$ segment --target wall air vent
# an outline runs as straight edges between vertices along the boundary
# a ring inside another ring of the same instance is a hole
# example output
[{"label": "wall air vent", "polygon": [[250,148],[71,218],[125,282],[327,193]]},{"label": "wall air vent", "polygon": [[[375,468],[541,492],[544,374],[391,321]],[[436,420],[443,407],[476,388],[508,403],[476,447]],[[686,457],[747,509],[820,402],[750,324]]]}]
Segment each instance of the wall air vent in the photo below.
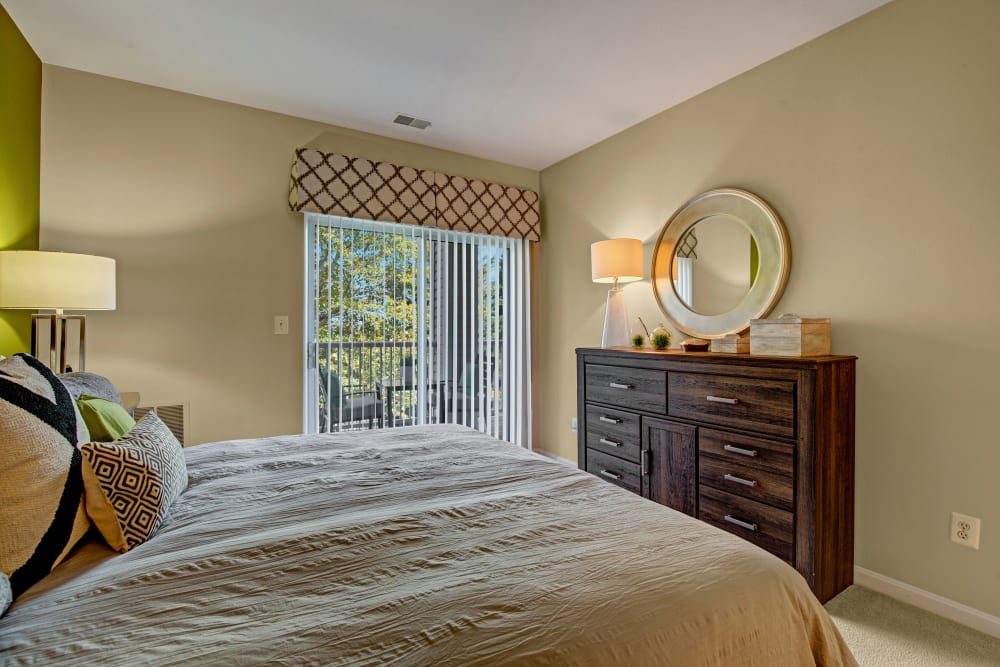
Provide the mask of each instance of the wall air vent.
[{"label": "wall air vent", "polygon": [[422,130],[431,126],[431,122],[402,114],[397,114],[393,121],[395,123],[411,127]]},{"label": "wall air vent", "polygon": [[138,421],[149,412],[155,412],[183,446],[186,440],[186,416],[187,408],[186,404],[171,403],[169,404],[141,405],[135,408],[134,414],[134,418]]}]

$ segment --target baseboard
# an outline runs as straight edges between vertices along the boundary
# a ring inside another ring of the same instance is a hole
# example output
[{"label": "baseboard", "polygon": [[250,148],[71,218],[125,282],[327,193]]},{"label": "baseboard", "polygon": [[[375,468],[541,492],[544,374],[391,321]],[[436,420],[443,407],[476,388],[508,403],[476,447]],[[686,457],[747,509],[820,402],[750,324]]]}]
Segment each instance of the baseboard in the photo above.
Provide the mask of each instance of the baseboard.
[{"label": "baseboard", "polygon": [[1000,617],[992,615],[974,608],[861,567],[856,566],[854,572],[854,583],[945,618],[992,636],[1000,638]]},{"label": "baseboard", "polygon": [[567,459],[554,454],[545,450],[540,449],[536,449],[535,452],[536,453],[564,464],[575,468],[578,467],[576,463]]}]

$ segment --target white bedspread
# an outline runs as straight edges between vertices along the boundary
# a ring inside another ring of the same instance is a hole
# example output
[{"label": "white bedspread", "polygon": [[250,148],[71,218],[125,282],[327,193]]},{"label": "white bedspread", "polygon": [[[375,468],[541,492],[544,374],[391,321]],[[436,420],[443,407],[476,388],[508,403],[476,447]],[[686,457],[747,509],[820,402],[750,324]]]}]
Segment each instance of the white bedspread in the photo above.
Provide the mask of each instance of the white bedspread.
[{"label": "white bedspread", "polygon": [[17,601],[0,623],[0,663],[59,665],[248,665],[269,664],[462,665],[529,664],[628,665],[851,665],[856,664],[824,610],[792,567],[736,537],[621,490],[594,477],[463,428],[442,426],[317,436],[298,436],[219,443],[188,449],[190,483],[157,535],[131,552],[117,555],[96,542],[88,544]]}]

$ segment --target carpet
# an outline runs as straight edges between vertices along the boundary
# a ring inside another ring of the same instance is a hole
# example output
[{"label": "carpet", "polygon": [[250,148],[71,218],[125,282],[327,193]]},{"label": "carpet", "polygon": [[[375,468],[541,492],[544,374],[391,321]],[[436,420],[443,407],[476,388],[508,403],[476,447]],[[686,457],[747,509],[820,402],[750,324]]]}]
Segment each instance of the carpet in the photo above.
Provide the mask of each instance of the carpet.
[{"label": "carpet", "polygon": [[889,597],[856,585],[850,587],[825,605],[842,635],[862,667],[890,666],[911,667],[943,667],[947,666],[1000,667],[1000,640]]}]

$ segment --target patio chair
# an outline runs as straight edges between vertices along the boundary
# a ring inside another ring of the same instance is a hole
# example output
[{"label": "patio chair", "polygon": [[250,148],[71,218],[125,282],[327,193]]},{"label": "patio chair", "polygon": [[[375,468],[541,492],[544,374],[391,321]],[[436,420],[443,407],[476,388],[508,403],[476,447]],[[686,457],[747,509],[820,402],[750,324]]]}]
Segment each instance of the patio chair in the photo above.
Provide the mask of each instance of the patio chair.
[{"label": "patio chair", "polygon": [[[336,425],[349,427],[367,424],[367,428],[372,429],[376,423],[380,429],[383,425],[383,402],[376,397],[374,390],[351,390],[350,386],[344,387],[337,372],[319,368],[319,394],[320,398],[319,415],[319,432],[331,432]],[[326,405],[330,406],[329,412]]]}]

